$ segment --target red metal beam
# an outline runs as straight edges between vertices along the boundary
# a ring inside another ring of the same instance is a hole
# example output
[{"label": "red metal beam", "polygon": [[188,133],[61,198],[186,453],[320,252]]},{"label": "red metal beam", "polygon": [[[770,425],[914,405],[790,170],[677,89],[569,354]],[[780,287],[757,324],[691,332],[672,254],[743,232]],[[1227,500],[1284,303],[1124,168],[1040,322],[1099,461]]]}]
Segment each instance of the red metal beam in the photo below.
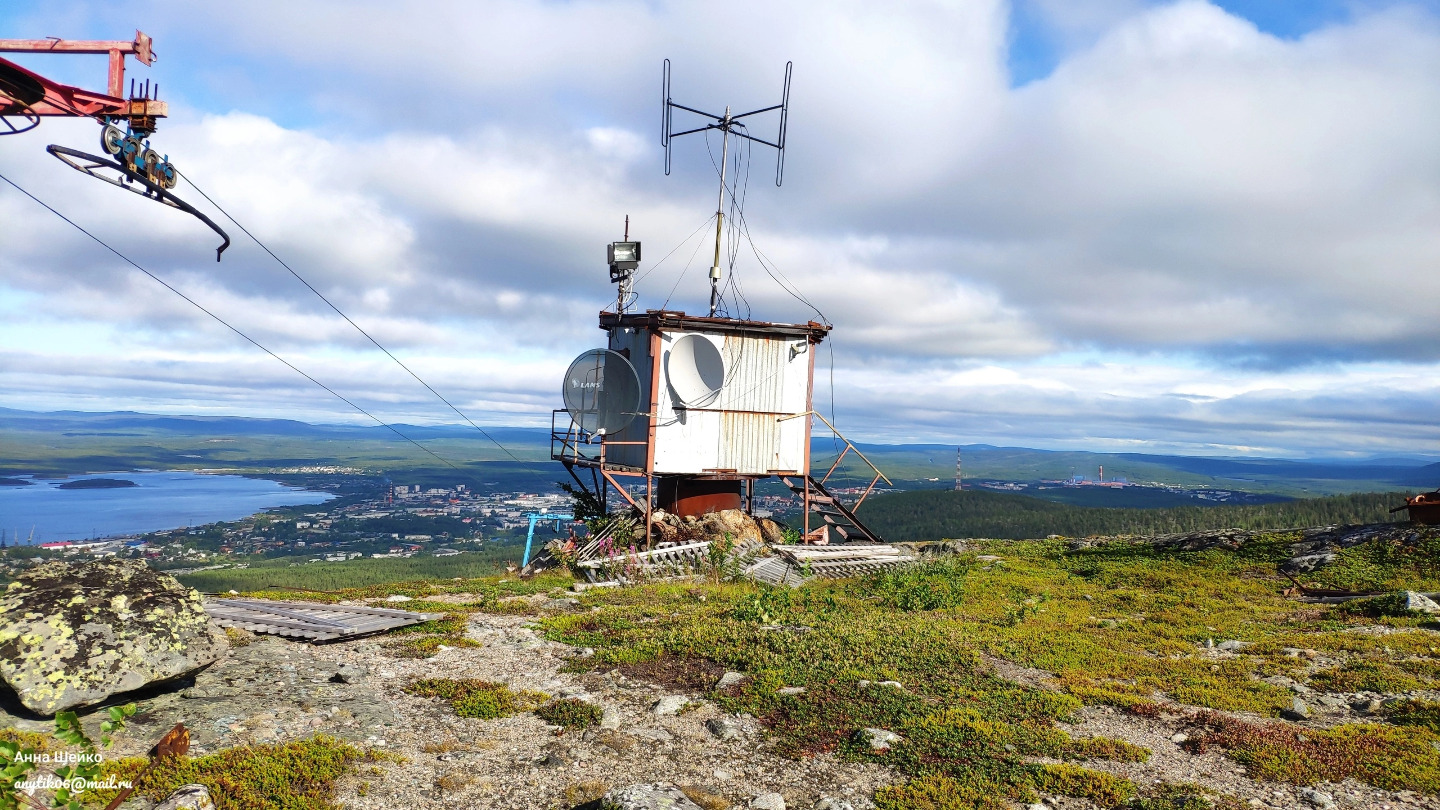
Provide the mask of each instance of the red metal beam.
[{"label": "red metal beam", "polygon": [[[135,56],[142,64],[153,65],[155,58],[151,38],[138,30],[134,41],[91,41],[52,39],[34,40],[0,40],[0,52],[107,54],[109,58],[107,90],[104,94],[53,82],[8,60],[0,59],[0,87],[13,86],[16,79],[38,83],[45,91],[42,99],[15,98],[41,116],[95,116],[100,115],[166,117],[168,106],[163,102],[147,100],[127,101],[124,97],[124,58],[127,54]],[[0,90],[0,100],[10,100],[11,96]],[[12,80],[7,84],[2,81],[7,78]]]},{"label": "red metal beam", "polygon": [[[55,82],[8,60],[0,58],[0,88],[17,88],[23,84],[39,90],[39,98],[16,97],[12,100],[25,105],[41,116],[91,117],[96,116],[136,116],[165,117],[168,113],[168,102],[143,99],[129,100],[116,96],[103,94]],[[13,97],[0,89],[0,107],[5,106]]]}]

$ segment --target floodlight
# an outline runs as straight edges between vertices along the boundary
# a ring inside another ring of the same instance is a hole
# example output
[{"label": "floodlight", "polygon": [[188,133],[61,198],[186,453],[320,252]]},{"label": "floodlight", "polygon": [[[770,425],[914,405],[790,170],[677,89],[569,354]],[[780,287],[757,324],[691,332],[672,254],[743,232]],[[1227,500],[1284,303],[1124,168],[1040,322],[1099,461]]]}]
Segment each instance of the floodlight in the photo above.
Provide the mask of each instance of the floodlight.
[{"label": "floodlight", "polygon": [[607,248],[607,259],[612,270],[634,270],[641,261],[641,243],[637,241],[622,241],[609,244]]}]

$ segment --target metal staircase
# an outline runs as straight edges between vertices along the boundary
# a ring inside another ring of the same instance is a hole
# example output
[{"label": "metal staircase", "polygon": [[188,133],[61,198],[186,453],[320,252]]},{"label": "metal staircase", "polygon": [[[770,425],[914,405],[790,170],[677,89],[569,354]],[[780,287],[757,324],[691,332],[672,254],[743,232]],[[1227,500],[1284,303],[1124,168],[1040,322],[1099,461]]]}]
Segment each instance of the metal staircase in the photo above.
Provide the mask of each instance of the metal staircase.
[{"label": "metal staircase", "polygon": [[[845,437],[820,413],[812,411],[799,416],[813,416],[820,420],[845,446],[825,474],[818,479],[808,474],[798,482],[787,476],[781,476],[781,481],[802,499],[803,518],[807,544],[811,539],[810,513],[818,514],[822,521],[821,527],[837,535],[845,543],[859,542],[877,544],[886,542],[881,537],[856,517],[854,513],[882,479],[887,484],[893,483],[852,442]],[[826,489],[825,484],[847,455],[853,451],[874,473],[874,477],[854,505],[848,507]]]},{"label": "metal staircase", "polygon": [[[825,525],[845,542],[885,543],[883,539],[856,517],[854,513],[812,476],[806,476],[804,480],[798,483],[787,477],[782,477],[781,481],[797,495],[807,500],[810,506],[810,512],[819,515]],[[809,490],[808,497],[806,491],[808,485]]]}]

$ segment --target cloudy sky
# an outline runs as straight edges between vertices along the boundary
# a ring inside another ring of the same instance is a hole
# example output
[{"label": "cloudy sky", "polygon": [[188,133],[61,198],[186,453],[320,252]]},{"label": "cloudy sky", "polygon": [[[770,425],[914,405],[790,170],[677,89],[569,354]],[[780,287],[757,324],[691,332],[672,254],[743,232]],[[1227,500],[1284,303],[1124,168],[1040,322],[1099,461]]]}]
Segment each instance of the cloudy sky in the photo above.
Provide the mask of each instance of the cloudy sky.
[{"label": "cloudy sky", "polygon": [[[1440,2],[1252,0],[955,0],[949,3],[461,2],[18,2],[0,7],[0,37],[126,39],[137,26],[154,37],[158,63],[127,74],[157,82],[172,111],[152,142],[206,193],[478,423],[547,425],[568,360],[601,342],[595,313],[612,300],[603,245],[620,237],[626,214],[645,251],[638,306],[703,311],[719,140],[677,139],[669,178],[658,141],[661,60],[672,59],[674,99],[706,110],[751,109],[778,102],[785,61],[795,62],[784,186],[776,188],[774,154],[761,146],[740,155],[748,233],[735,238],[733,311],[780,322],[826,317],[836,327],[817,372],[817,398],[855,438],[1219,455],[1326,456],[1440,452]],[[366,420],[7,186],[0,184],[0,405],[18,408],[236,414],[340,422]],[[98,151],[97,124],[51,118],[32,133],[0,138],[0,171],[280,355],[389,422],[454,423],[457,417],[242,234],[217,265],[214,235],[193,219],[79,175],[43,153],[48,142]],[[12,58],[57,80],[104,89],[104,57],[31,55]],[[791,295],[758,260],[757,253],[806,300]],[[758,117],[753,132],[773,136],[775,119]]]}]

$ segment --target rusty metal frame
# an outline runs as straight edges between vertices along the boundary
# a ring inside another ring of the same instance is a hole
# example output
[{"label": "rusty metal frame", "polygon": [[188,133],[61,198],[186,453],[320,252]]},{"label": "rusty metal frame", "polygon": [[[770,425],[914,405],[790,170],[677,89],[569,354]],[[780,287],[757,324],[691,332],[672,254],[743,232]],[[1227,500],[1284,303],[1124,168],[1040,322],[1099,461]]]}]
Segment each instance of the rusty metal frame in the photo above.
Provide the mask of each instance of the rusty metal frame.
[{"label": "rusty metal frame", "polygon": [[[142,63],[150,67],[155,61],[152,38],[137,29],[134,41],[111,41],[65,40],[57,38],[49,38],[38,40],[14,40],[0,39],[0,52],[107,54],[109,59],[107,88],[109,96],[117,98],[123,94],[124,70],[124,55],[133,55]],[[68,115],[69,113],[50,113]]]},{"label": "rusty metal frame", "polygon": [[[845,456],[852,450],[868,465],[875,475],[853,507],[849,507],[851,512],[857,510],[872,493],[876,485],[882,480],[888,485],[894,486],[892,481],[857,447],[821,414],[812,409],[804,413],[794,414],[777,417],[777,421],[781,421],[812,416],[818,419],[838,438],[845,443],[845,447],[823,477],[818,482],[822,487],[838,467]],[[810,422],[807,418],[806,471],[803,498],[804,520],[804,536],[808,537],[810,533],[809,513],[812,501],[811,494],[811,478],[808,474],[810,441]]]}]

